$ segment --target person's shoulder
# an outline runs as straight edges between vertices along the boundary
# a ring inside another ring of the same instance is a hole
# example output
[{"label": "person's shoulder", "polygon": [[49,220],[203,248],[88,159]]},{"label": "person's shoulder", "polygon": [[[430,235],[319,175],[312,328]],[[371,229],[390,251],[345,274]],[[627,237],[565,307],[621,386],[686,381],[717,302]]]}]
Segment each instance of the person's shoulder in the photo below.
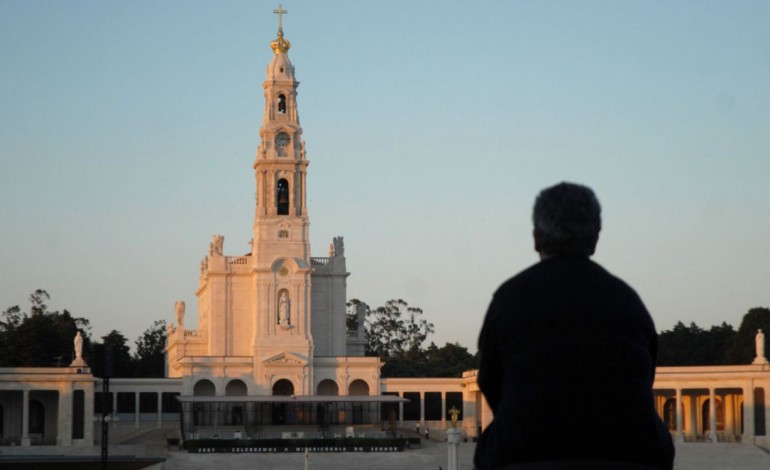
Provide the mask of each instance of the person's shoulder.
[{"label": "person's shoulder", "polygon": [[520,284],[528,279],[536,272],[541,269],[542,262],[537,262],[512,276],[506,280],[499,286],[498,291],[502,290],[507,287],[514,286]]},{"label": "person's shoulder", "polygon": [[590,261],[593,270],[595,270],[604,280],[604,282],[608,284],[610,288],[614,288],[617,292],[624,292],[634,297],[639,298],[639,296],[635,289],[622,279],[609,271],[601,265],[594,261]]}]

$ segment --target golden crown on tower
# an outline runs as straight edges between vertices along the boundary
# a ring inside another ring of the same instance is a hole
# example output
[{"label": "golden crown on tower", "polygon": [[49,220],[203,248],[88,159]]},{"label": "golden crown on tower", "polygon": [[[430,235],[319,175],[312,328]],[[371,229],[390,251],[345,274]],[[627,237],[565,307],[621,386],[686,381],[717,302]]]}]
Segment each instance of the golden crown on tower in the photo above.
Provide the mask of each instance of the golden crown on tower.
[{"label": "golden crown on tower", "polygon": [[277,14],[279,19],[278,37],[271,42],[271,47],[275,54],[281,53],[285,53],[291,47],[290,42],[283,37],[282,24],[282,15],[289,12],[283,9],[280,3],[278,9],[273,11],[273,13]]},{"label": "golden crown on tower", "polygon": [[275,54],[284,53],[289,50],[291,46],[290,42],[284,38],[281,30],[279,30],[277,38],[271,42],[271,47]]}]

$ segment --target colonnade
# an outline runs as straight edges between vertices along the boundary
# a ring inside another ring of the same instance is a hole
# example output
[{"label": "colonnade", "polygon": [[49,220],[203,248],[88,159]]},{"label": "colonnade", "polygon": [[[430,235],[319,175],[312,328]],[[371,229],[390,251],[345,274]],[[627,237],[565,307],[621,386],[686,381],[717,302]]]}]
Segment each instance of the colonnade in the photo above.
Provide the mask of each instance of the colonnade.
[{"label": "colonnade", "polygon": [[682,442],[688,441],[768,443],[770,428],[770,366],[763,365],[739,366],[667,367],[658,367],[654,388],[655,401],[658,412],[675,438]]}]

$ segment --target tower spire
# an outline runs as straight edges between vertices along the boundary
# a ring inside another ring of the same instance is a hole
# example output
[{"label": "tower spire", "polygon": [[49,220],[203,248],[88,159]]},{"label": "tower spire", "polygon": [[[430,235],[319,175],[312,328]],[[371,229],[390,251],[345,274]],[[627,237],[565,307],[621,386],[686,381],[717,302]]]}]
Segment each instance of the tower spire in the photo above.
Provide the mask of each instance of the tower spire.
[{"label": "tower spire", "polygon": [[278,9],[274,10],[273,13],[278,15],[278,37],[271,42],[271,46],[275,54],[284,53],[289,50],[290,46],[290,42],[283,37],[282,24],[282,15],[288,13],[288,11],[283,9],[281,3],[279,3]]}]

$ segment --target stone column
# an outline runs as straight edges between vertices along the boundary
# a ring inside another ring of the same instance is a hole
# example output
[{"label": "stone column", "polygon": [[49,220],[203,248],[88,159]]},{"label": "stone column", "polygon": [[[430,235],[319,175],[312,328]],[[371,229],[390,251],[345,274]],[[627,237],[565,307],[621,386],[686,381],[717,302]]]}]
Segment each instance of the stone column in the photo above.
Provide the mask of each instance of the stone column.
[{"label": "stone column", "polygon": [[685,442],[685,433],[683,427],[683,408],[682,393],[682,389],[678,387],[676,390],[676,394],[675,398],[676,402],[675,410],[676,416],[676,423],[677,439],[681,442]]},{"label": "stone column", "polygon": [[736,434],[735,429],[735,396],[732,394],[727,394],[724,398],[724,420],[724,432],[728,442],[731,442]]},{"label": "stone column", "polygon": [[59,393],[58,408],[57,445],[66,446],[72,446],[73,404],[73,382],[68,382],[60,387]]},{"label": "stone column", "polygon": [[22,405],[22,427],[21,446],[31,446],[31,441],[29,435],[29,390],[23,390]]},{"label": "stone column", "polygon": [[112,411],[109,419],[112,423],[112,428],[117,428],[118,424],[118,416],[117,412],[118,408],[117,403],[118,391],[112,391]]},{"label": "stone column", "polygon": [[441,423],[442,429],[447,429],[446,420],[447,409],[446,408],[446,392],[442,391],[441,394]]},{"label": "stone column", "polygon": [[690,395],[689,400],[690,407],[689,420],[690,424],[689,428],[690,432],[690,435],[697,439],[698,433],[698,396],[696,395]]},{"label": "stone column", "polygon": [[425,419],[425,399],[424,392],[420,392],[420,421],[423,433],[426,428]]},{"label": "stone column", "polygon": [[446,434],[447,434],[448,456],[448,462],[447,466],[448,470],[459,470],[458,455],[458,449],[461,438],[461,430],[457,428],[448,428]]},{"label": "stone column", "polygon": [[764,385],[764,391],[765,427],[765,445],[770,445],[770,381],[767,381]]},{"label": "stone column", "polygon": [[[157,428],[162,428],[162,392],[158,390],[157,395]],[[245,415],[244,417],[244,422],[245,420]]]},{"label": "stone column", "polygon": [[754,392],[752,382],[747,382],[743,389],[744,400],[743,403],[743,429],[742,442],[752,444],[754,443],[755,431],[755,418]]},{"label": "stone column", "polygon": [[712,386],[709,390],[709,425],[710,429],[709,436],[709,440],[714,443],[718,442],[716,424],[717,423],[716,416],[716,403],[715,390]]},{"label": "stone column", "polygon": [[84,407],[83,411],[84,415],[83,417],[84,423],[84,434],[82,444],[89,446],[94,444],[94,410],[95,406],[94,401],[95,397],[93,383],[89,383],[83,387],[84,395]]},{"label": "stone column", "polygon": [[135,398],[134,425],[135,428],[139,428],[140,414],[140,392],[135,392]]},{"label": "stone column", "polygon": [[[400,427],[404,427],[404,403],[399,401],[398,406],[398,418]],[[403,399],[403,392],[399,392],[399,397]]]}]

